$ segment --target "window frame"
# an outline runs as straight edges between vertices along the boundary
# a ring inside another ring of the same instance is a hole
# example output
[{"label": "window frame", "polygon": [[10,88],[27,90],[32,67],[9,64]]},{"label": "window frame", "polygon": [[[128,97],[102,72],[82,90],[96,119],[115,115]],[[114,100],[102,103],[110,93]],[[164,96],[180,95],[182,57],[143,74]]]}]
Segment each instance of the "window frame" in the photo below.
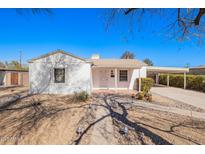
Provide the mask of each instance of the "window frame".
[{"label": "window frame", "polygon": [[[119,70],[119,82],[128,82],[128,70]],[[126,71],[126,75],[124,74],[123,73],[123,77],[121,73],[122,71]],[[125,76],[126,80],[123,79],[122,81],[122,77],[124,78]]]},{"label": "window frame", "polygon": [[[65,68],[54,68],[54,83],[65,83]],[[58,70],[63,70],[63,80],[61,81],[56,80],[56,74],[57,76],[56,71]]]}]

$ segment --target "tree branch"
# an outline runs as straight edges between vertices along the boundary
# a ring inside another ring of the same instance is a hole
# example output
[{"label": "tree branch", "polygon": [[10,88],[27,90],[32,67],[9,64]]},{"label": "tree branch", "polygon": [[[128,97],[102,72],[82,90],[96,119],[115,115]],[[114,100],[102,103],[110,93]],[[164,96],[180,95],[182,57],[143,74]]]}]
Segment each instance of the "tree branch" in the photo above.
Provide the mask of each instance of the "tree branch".
[{"label": "tree branch", "polygon": [[137,9],[138,8],[130,8],[123,13],[126,15],[127,15],[131,12]]},{"label": "tree branch", "polygon": [[205,8],[200,8],[198,14],[194,20],[194,23],[197,27],[200,23],[200,21],[201,17],[205,14]]}]

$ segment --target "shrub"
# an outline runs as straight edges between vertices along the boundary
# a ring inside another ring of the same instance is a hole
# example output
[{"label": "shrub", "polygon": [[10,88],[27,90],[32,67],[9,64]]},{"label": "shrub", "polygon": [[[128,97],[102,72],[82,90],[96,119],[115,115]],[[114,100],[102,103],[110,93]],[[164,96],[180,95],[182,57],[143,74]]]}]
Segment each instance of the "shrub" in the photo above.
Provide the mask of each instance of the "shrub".
[{"label": "shrub", "polygon": [[83,91],[79,92],[74,92],[73,99],[73,100],[77,102],[82,101],[87,101],[89,97],[89,95],[86,91]]},{"label": "shrub", "polygon": [[143,92],[148,93],[153,85],[154,85],[154,80],[151,78],[142,78],[141,81],[141,88]]},{"label": "shrub", "polygon": [[[200,91],[205,92],[205,76],[203,75],[187,75],[186,77],[187,81],[187,85],[186,88],[188,89]],[[170,86],[183,88],[184,86],[184,75],[182,74],[173,74],[169,75],[170,77],[170,84],[169,84]],[[165,74],[160,74],[159,79],[159,83],[165,85],[167,85],[167,75]]]},{"label": "shrub", "polygon": [[[154,80],[151,78],[142,78],[141,81],[141,88],[142,90],[139,94],[138,92],[137,98],[141,100],[153,101],[152,100],[152,96],[150,92],[151,87],[154,85]],[[137,81],[138,83],[139,85],[139,80]]]}]

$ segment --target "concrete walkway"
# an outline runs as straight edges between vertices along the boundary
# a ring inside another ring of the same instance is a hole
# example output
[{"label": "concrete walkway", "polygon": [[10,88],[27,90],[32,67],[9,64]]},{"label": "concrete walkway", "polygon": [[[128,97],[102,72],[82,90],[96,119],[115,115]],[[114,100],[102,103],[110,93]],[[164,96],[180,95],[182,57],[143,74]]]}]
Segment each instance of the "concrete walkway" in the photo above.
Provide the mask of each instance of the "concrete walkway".
[{"label": "concrete walkway", "polygon": [[[96,120],[94,121],[99,121],[94,126],[90,139],[90,145],[102,145],[117,144],[117,140],[113,135],[113,125],[111,116],[109,115],[109,111],[105,108],[101,106],[96,106]],[[101,105],[105,105],[104,102],[102,98],[98,98],[97,104]],[[96,103],[95,101],[94,104]]]},{"label": "concrete walkway", "polygon": [[197,107],[204,109],[205,109],[205,93],[193,91],[191,90],[185,90],[180,88],[168,87],[153,87],[151,90],[152,93],[155,93],[162,96],[167,97],[171,99],[185,103]]},{"label": "concrete walkway", "polygon": [[191,117],[203,119],[205,120],[205,113],[192,111],[178,108],[172,107],[168,107],[160,105],[148,103],[146,102],[133,101],[134,105],[137,106],[148,108],[155,110],[168,112],[182,115],[186,116],[190,116]]}]

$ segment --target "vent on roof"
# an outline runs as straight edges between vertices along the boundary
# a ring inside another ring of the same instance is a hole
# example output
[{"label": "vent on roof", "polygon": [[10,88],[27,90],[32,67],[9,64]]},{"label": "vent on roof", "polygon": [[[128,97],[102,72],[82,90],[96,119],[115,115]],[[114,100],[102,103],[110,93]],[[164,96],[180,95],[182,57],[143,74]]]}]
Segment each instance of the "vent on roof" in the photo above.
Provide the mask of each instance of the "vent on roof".
[{"label": "vent on roof", "polygon": [[100,59],[100,55],[98,54],[93,54],[91,57],[91,59]]}]

